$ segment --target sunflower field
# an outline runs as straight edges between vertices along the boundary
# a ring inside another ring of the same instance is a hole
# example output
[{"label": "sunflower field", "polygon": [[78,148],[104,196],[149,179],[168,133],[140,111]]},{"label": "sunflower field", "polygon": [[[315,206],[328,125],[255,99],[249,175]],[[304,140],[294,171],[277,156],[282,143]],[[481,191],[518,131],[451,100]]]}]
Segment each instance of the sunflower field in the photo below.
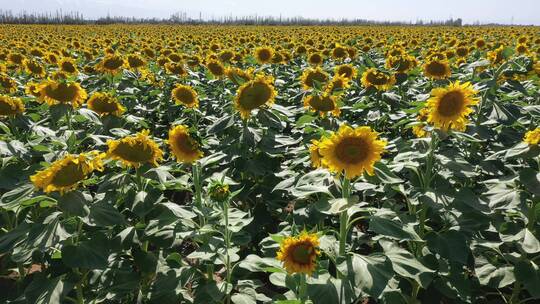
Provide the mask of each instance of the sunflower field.
[{"label": "sunflower field", "polygon": [[540,27],[319,26],[53,25],[0,25],[0,303],[24,304],[73,303],[224,303],[338,304],[360,303],[540,303]]}]

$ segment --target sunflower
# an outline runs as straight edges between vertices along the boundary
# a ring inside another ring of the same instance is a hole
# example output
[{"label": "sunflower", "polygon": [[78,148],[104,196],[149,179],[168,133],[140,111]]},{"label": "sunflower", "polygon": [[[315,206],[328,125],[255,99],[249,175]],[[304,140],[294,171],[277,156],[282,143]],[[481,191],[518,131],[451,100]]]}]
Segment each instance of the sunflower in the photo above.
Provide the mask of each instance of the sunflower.
[{"label": "sunflower", "polygon": [[308,62],[312,65],[317,66],[322,64],[323,62],[323,56],[319,53],[313,53],[308,56]]},{"label": "sunflower", "polygon": [[70,103],[74,107],[78,107],[87,99],[87,94],[85,90],[77,83],[73,82],[69,83],[65,82],[59,82],[52,80],[47,80],[39,85],[40,96],[38,97],[38,101],[45,102],[50,105],[60,104],[61,103],[65,104]]},{"label": "sunflower", "polygon": [[171,74],[179,76],[185,76],[189,73],[188,72],[183,63],[173,62],[167,62],[164,66],[168,74]]},{"label": "sunflower", "polygon": [[478,99],[473,96],[477,93],[469,82],[461,84],[457,81],[444,88],[436,88],[432,90],[431,95],[432,96],[427,102],[427,107],[429,108],[429,112],[427,120],[428,122],[445,131],[449,129],[454,129],[460,131],[464,131],[468,122],[467,116],[474,111],[469,106],[475,105],[478,103]]},{"label": "sunflower", "polygon": [[13,79],[7,75],[0,75],[0,92],[8,93],[12,93],[16,92],[17,88],[17,84],[14,79]]},{"label": "sunflower", "polygon": [[424,129],[425,125],[425,121],[426,121],[429,114],[429,108],[422,108],[419,112],[417,117],[417,121],[420,123],[413,126],[412,131],[415,136],[419,138],[426,137],[429,133]]},{"label": "sunflower", "polygon": [[311,164],[313,168],[317,168],[321,166],[321,156],[319,151],[320,141],[313,139],[312,141],[311,139],[311,144],[309,147],[310,156]]},{"label": "sunflower", "polygon": [[335,59],[341,60],[345,59],[348,55],[347,49],[344,47],[338,44],[337,44],[332,51],[332,57]]},{"label": "sunflower", "polygon": [[371,68],[367,70],[362,74],[361,83],[367,88],[371,87],[375,87],[376,89],[381,91],[390,89],[394,85],[396,81],[395,77],[393,76],[378,70],[375,68]]},{"label": "sunflower", "polygon": [[492,51],[489,51],[487,54],[487,59],[490,61],[491,65],[497,65],[501,63],[505,60],[504,53],[504,46],[500,46],[500,47]]},{"label": "sunflower", "polygon": [[210,59],[207,63],[206,66],[211,73],[216,77],[222,77],[225,73],[225,68],[221,62],[214,59]]},{"label": "sunflower", "polygon": [[250,68],[246,71],[236,67],[231,67],[227,68],[225,73],[228,79],[236,85],[241,85],[247,81],[251,80],[253,77],[253,70],[254,69]]},{"label": "sunflower", "polygon": [[337,117],[340,113],[340,109],[337,104],[337,97],[326,93],[320,95],[319,94],[306,96],[304,99],[304,106],[307,108],[319,113],[320,116],[325,117],[328,113],[332,113],[332,115]]},{"label": "sunflower", "polygon": [[146,63],[142,56],[141,56],[137,54],[131,54],[127,56],[127,64],[129,68],[129,69],[137,71],[138,70],[142,68],[146,65]]},{"label": "sunflower", "polygon": [[41,189],[46,193],[57,191],[62,194],[69,191],[76,189],[79,184],[90,174],[95,170],[102,171],[103,167],[102,161],[103,155],[97,151],[92,151],[92,152],[76,155],[69,154],[62,158],[54,162],[47,168],[38,172],[30,177],[30,179],[36,187]]},{"label": "sunflower", "polygon": [[335,71],[335,75],[343,76],[344,77],[352,80],[352,79],[356,78],[357,74],[357,70],[352,65],[348,64],[345,64],[335,67],[334,73]]},{"label": "sunflower", "polygon": [[341,75],[335,75],[330,81],[325,89],[326,93],[331,94],[341,94],[345,91],[344,90],[350,87],[350,79],[345,77]]},{"label": "sunflower", "polygon": [[198,96],[197,92],[191,87],[187,85],[177,84],[171,93],[172,97],[176,104],[180,105],[181,104],[189,108],[193,108],[198,107],[199,103]]},{"label": "sunflower", "polygon": [[10,97],[11,96],[0,95],[0,116],[15,116],[19,114],[21,114],[25,111],[25,107],[24,104],[20,98]]},{"label": "sunflower", "polygon": [[281,242],[279,251],[277,253],[277,259],[283,262],[284,266],[288,273],[303,273],[308,275],[312,274],[316,267],[316,260],[320,253],[318,249],[320,243],[317,235],[304,232],[294,237],[287,237]]},{"label": "sunflower", "polygon": [[399,73],[406,73],[417,65],[417,61],[413,56],[407,55],[403,55],[399,56],[391,56],[387,58],[386,65],[387,68],[392,69]]},{"label": "sunflower", "polygon": [[188,163],[192,163],[198,160],[203,156],[203,152],[199,150],[200,144],[190,135],[189,128],[184,125],[179,125],[169,130],[169,136],[168,143],[170,147],[178,162]]},{"label": "sunflower", "polygon": [[25,93],[28,95],[35,96],[33,97],[38,97],[40,96],[39,85],[38,83],[32,82],[27,82],[25,86]]},{"label": "sunflower", "polygon": [[236,109],[240,112],[241,117],[245,119],[249,118],[252,110],[256,109],[265,104],[269,105],[273,103],[277,94],[273,85],[274,81],[273,77],[260,74],[255,77],[255,79],[248,81],[238,88],[234,101]]},{"label": "sunflower", "polygon": [[154,166],[157,166],[159,161],[163,160],[163,152],[155,142],[148,136],[149,132],[148,130],[144,130],[134,135],[125,137],[118,140],[108,140],[107,143],[108,146],[107,157],[121,161],[126,166],[138,167],[145,163],[148,163]]},{"label": "sunflower", "polygon": [[451,70],[448,61],[444,60],[435,59],[433,58],[425,63],[423,67],[424,75],[430,78],[435,79],[445,79],[451,76]]},{"label": "sunflower", "polygon": [[123,58],[119,55],[111,54],[107,54],[101,61],[98,65],[98,70],[102,72],[103,73],[117,74],[122,69],[125,64],[125,62]]},{"label": "sunflower", "polygon": [[305,70],[302,75],[301,80],[304,90],[308,90],[315,87],[315,83],[319,83],[321,87],[325,85],[325,84],[328,79],[328,74],[320,68],[318,67],[316,68],[310,68]]},{"label": "sunflower", "polygon": [[540,128],[536,128],[536,129],[526,132],[526,133],[524,136],[523,141],[529,144],[530,145],[538,145],[540,141]]},{"label": "sunflower", "polygon": [[58,63],[58,67],[61,72],[68,74],[78,74],[78,70],[77,65],[74,59],[67,57],[63,57]]},{"label": "sunflower", "polygon": [[44,67],[38,62],[34,60],[31,60],[25,59],[23,63],[25,69],[27,73],[36,77],[44,77],[46,73]]},{"label": "sunflower", "polygon": [[275,52],[273,48],[269,47],[260,47],[255,50],[255,55],[254,53],[256,60],[261,64],[271,63],[273,56]]},{"label": "sunflower", "polygon": [[106,115],[110,115],[121,116],[124,111],[125,113],[125,108],[114,96],[109,93],[96,92],[91,96],[87,102],[89,109],[97,113],[102,116]]},{"label": "sunflower", "polygon": [[337,133],[333,133],[330,137],[323,139],[319,147],[320,154],[322,158],[322,165],[328,168],[331,172],[338,173],[345,172],[345,176],[350,179],[354,178],[360,175],[365,171],[370,175],[374,175],[374,164],[381,159],[381,155],[387,143],[385,140],[380,140],[377,138],[378,134],[369,127],[365,126],[358,127],[354,129],[346,125],[342,125],[339,129]]}]

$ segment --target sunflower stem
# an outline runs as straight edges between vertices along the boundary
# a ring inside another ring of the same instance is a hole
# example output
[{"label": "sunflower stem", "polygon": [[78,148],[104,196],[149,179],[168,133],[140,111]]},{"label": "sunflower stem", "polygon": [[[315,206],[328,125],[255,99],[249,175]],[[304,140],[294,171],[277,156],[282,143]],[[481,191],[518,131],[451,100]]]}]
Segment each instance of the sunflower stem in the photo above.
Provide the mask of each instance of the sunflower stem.
[{"label": "sunflower stem", "polygon": [[[225,224],[224,233],[225,235],[226,253],[226,283],[231,284],[231,267],[229,251],[230,247],[230,239],[229,226],[228,228],[229,222],[228,216],[229,204],[229,199],[226,199],[223,203],[223,213]],[[227,304],[229,304],[231,300],[230,295],[231,294],[227,293],[226,298]]]},{"label": "sunflower stem", "polygon": [[302,303],[306,303],[307,299],[307,291],[306,274],[302,273],[300,275],[300,279],[298,291],[298,296],[301,302]]},{"label": "sunflower stem", "polygon": [[[341,212],[340,217],[340,228],[339,251],[339,256],[344,257],[346,253],[346,242],[347,234],[348,220],[348,215],[347,210]],[[350,182],[345,176],[342,181],[342,197],[347,200],[348,200],[350,196]]]},{"label": "sunflower stem", "polygon": [[193,181],[195,190],[195,202],[194,200],[195,205],[199,211],[199,221],[200,227],[204,226],[204,216],[200,213],[203,211],[202,200],[202,189],[200,176],[201,172],[200,166],[198,162],[195,162],[192,166]]}]

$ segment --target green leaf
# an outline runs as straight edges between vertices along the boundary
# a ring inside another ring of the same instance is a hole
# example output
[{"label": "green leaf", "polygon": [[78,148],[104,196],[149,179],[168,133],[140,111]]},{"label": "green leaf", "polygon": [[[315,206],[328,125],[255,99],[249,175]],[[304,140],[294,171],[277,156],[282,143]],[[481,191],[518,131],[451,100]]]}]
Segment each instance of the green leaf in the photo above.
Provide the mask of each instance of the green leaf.
[{"label": "green leaf", "polygon": [[358,288],[371,297],[378,298],[381,294],[394,274],[391,261],[386,257],[382,255],[377,255],[365,256],[357,254],[351,254],[345,261],[338,265],[339,270],[348,277],[353,286]]},{"label": "green leaf", "polygon": [[110,226],[127,224],[123,215],[112,205],[106,201],[103,200],[91,205],[88,218],[89,219],[88,224],[93,225],[105,227]]},{"label": "green leaf", "polygon": [[107,237],[100,233],[95,233],[91,239],[81,242],[76,245],[67,245],[62,248],[62,260],[68,267],[78,267],[88,269],[105,269],[108,264],[109,249]]},{"label": "green leaf", "polygon": [[524,228],[524,238],[522,243],[521,244],[522,249],[528,254],[532,254],[540,252],[540,242],[528,228]]},{"label": "green leaf", "polygon": [[469,246],[467,244],[467,240],[464,234],[458,231],[454,230],[449,230],[442,233],[432,232],[426,235],[427,244],[430,250],[436,252],[442,257],[452,261],[454,261],[466,266],[470,252]]},{"label": "green leaf", "polygon": [[389,241],[381,240],[379,242],[383,248],[386,256],[389,258],[392,263],[393,268],[395,272],[404,277],[413,279],[420,284],[423,288],[427,288],[434,276],[434,271],[428,268],[415,258],[413,254],[402,248],[397,244]]},{"label": "green leaf", "polygon": [[376,216],[370,217],[369,229],[374,232],[378,234],[386,236],[398,240],[421,240],[417,233],[412,229],[408,229],[406,230],[404,225],[398,221],[391,220],[389,219]]},{"label": "green leaf", "polygon": [[521,183],[524,185],[527,190],[536,195],[540,196],[540,173],[530,168],[525,168],[520,170],[519,175]]},{"label": "green leaf", "polygon": [[24,292],[27,302],[27,303],[42,304],[60,304],[64,303],[64,298],[73,288],[74,284],[68,281],[64,281],[62,276],[51,278],[47,278],[41,273],[34,278]]},{"label": "green leaf", "polygon": [[523,284],[525,288],[530,294],[534,299],[540,299],[540,288],[538,288],[540,285],[540,271],[539,266],[532,261],[522,260],[515,264],[514,271],[516,279]]}]

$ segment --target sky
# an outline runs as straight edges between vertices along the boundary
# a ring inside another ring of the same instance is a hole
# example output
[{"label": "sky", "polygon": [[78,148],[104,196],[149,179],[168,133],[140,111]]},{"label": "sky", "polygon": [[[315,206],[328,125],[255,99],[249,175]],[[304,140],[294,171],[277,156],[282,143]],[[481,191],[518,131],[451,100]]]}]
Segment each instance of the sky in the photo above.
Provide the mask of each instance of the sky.
[{"label": "sky", "polygon": [[83,14],[85,18],[92,19],[104,16],[123,16],[168,18],[173,13],[182,12],[193,18],[199,18],[199,12],[205,18],[228,16],[271,16],[342,19],[343,18],[352,19],[356,18],[383,21],[445,20],[451,18],[462,18],[465,23],[472,23],[478,21],[485,23],[493,22],[507,24],[533,24],[540,25],[540,0],[383,0],[269,0],[265,1],[243,0],[86,0],[0,0],[0,10],[9,10],[16,13],[24,10],[28,12],[53,12],[61,8],[64,12],[77,11]]}]

